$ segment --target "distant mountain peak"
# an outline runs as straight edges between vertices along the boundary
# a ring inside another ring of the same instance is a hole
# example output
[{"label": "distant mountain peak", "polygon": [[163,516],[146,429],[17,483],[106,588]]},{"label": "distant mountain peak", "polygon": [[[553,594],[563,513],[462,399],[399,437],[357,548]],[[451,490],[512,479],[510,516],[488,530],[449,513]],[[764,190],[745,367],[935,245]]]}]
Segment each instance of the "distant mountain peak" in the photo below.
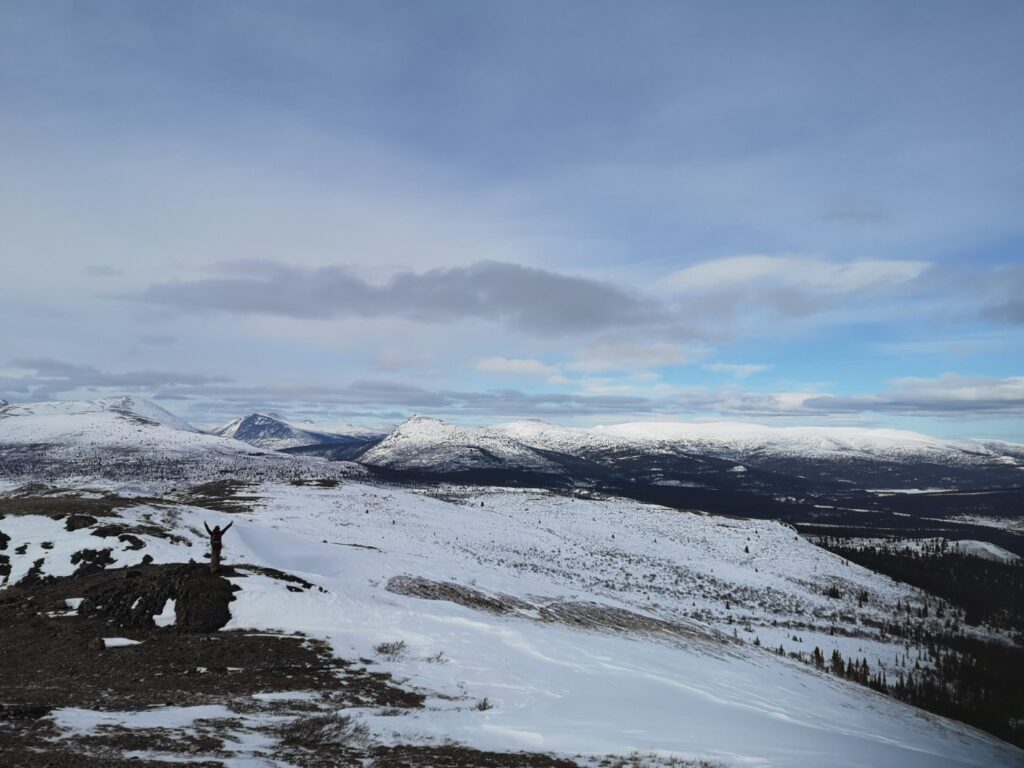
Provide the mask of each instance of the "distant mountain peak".
[{"label": "distant mountain peak", "polygon": [[466,428],[431,416],[414,415],[400,424],[381,442],[365,453],[360,459],[361,463],[393,469],[460,472],[476,470],[511,470],[549,473],[559,473],[561,468],[537,451],[512,437],[490,428]]},{"label": "distant mountain peak", "polygon": [[298,422],[289,421],[277,414],[256,412],[239,417],[218,428],[211,430],[211,434],[223,437],[230,437],[263,448],[274,450],[285,450],[317,445],[326,445],[345,442],[357,438],[363,439],[370,435],[378,435],[379,433],[359,427],[348,427],[340,430],[321,428],[308,421]]}]

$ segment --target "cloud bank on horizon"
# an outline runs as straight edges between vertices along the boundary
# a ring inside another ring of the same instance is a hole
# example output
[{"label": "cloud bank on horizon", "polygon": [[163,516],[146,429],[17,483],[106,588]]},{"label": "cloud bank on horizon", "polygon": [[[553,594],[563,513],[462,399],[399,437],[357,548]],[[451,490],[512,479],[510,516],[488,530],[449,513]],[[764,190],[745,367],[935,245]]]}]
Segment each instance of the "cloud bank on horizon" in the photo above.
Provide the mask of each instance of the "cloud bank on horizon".
[{"label": "cloud bank on horizon", "polygon": [[714,418],[900,426],[937,434],[1024,439],[1024,174],[1021,29],[1024,7],[1016,2],[857,3],[614,3],[310,2],[64,2],[0,6],[0,154],[5,170],[0,182],[0,398],[17,401],[129,392],[155,397],[186,417],[209,425],[248,410],[274,410],[320,421],[390,422],[416,411],[476,424],[529,416],[582,425],[639,419]]}]

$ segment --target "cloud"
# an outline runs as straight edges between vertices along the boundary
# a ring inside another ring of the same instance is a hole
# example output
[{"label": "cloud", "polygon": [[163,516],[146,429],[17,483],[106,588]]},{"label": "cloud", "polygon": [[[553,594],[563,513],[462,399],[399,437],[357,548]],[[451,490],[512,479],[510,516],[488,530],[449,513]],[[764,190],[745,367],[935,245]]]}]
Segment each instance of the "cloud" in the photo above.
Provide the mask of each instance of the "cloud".
[{"label": "cloud", "polygon": [[973,277],[967,281],[968,288],[982,305],[980,316],[985,320],[1013,326],[1024,325],[1024,269],[1023,265],[1013,265],[1000,267]]},{"label": "cloud", "polygon": [[824,221],[848,225],[858,228],[882,227],[893,223],[893,217],[888,213],[875,207],[865,206],[849,206],[835,208],[828,211],[820,217]]},{"label": "cloud", "polygon": [[[766,419],[782,418],[810,423],[875,414],[953,417],[1024,416],[1024,377],[986,378],[950,374],[932,379],[917,378],[896,380],[889,389],[878,393],[839,395],[806,391],[759,392],[733,387],[712,389],[699,387],[681,388],[662,383],[645,391],[608,381],[594,383],[583,392],[525,392],[512,388],[473,391],[425,387],[380,379],[360,379],[338,386],[238,384],[226,378],[153,371],[106,373],[91,367],[44,359],[14,361],[12,370],[0,373],[0,397],[16,400],[49,399],[86,390],[103,390],[103,394],[130,391],[177,403],[182,415],[207,423],[219,422],[252,410],[292,410],[300,408],[332,418],[342,413],[357,413],[367,417],[392,419],[414,412],[424,412],[470,422],[499,418],[535,417],[558,421],[615,417],[619,419],[719,416]],[[535,367],[500,358],[496,366],[530,371]]]},{"label": "cloud", "polygon": [[677,344],[667,343],[646,343],[626,340],[600,341],[577,352],[575,361],[566,366],[569,370],[588,373],[620,371],[686,365],[708,353],[702,348],[688,348]]},{"label": "cloud", "polygon": [[768,283],[817,293],[844,294],[899,285],[912,281],[923,274],[930,266],[929,262],[902,260],[869,260],[834,262],[819,258],[790,256],[744,255],[708,261],[677,271],[663,280],[663,288],[681,294],[705,293],[751,285]]},{"label": "cloud", "polygon": [[573,334],[651,322],[660,315],[657,307],[626,291],[607,283],[504,262],[482,261],[466,267],[441,268],[420,273],[399,271],[381,284],[373,284],[341,266],[304,269],[268,262],[254,262],[230,265],[231,276],[180,282],[157,283],[127,298],[189,314],[214,312],[281,316],[294,318],[379,317],[391,316],[429,322],[480,320],[500,322],[518,330],[536,334]]},{"label": "cloud", "polygon": [[394,349],[386,349],[378,352],[374,359],[373,366],[376,371],[385,372],[396,372],[411,369],[423,369],[436,365],[439,361],[438,357],[432,354]]},{"label": "cloud", "polygon": [[496,356],[482,359],[477,361],[474,366],[475,370],[486,373],[504,374],[522,376],[561,377],[558,367],[547,365],[537,359],[513,359]]},{"label": "cloud", "polygon": [[113,277],[123,275],[123,270],[119,268],[101,264],[93,264],[85,267],[83,271],[87,276],[94,277]]},{"label": "cloud", "polygon": [[718,373],[724,373],[741,379],[746,378],[754,374],[769,370],[773,366],[761,364],[741,364],[713,363],[700,366],[706,370]]},{"label": "cloud", "polygon": [[0,390],[41,399],[89,388],[106,388],[122,390],[157,390],[165,388],[186,387],[226,384],[232,380],[228,377],[176,372],[149,370],[114,373],[103,372],[93,367],[77,365],[48,358],[12,360],[9,365],[13,370],[0,379]]},{"label": "cloud", "polygon": [[994,320],[1011,325],[1024,325],[1024,299],[1018,299],[996,304],[986,309],[984,316],[988,319]]},{"label": "cloud", "polygon": [[168,346],[178,343],[179,339],[173,336],[166,334],[144,333],[137,336],[137,341],[142,344],[152,346]]},{"label": "cloud", "polygon": [[983,414],[1024,414],[1024,377],[991,378],[987,377],[969,377],[956,374],[947,374],[937,378],[908,378],[895,381],[893,387],[877,395],[855,396],[820,396],[808,399],[805,404],[808,410],[832,413],[869,411],[906,414],[923,413],[942,415]]}]

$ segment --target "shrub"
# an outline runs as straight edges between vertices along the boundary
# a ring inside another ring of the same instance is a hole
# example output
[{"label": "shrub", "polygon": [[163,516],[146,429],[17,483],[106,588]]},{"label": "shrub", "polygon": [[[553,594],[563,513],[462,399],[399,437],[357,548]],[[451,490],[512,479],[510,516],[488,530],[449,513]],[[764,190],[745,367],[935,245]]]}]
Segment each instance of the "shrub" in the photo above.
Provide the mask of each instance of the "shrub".
[{"label": "shrub", "polygon": [[282,744],[316,749],[325,744],[349,746],[364,746],[370,741],[371,733],[367,725],[350,717],[337,712],[298,718],[280,729]]},{"label": "shrub", "polygon": [[375,652],[389,660],[396,660],[402,656],[406,649],[406,643],[400,640],[389,643],[381,643],[375,647]]},{"label": "shrub", "polygon": [[487,697],[480,700],[474,705],[474,709],[481,711],[485,711],[489,710],[493,708],[493,706]]}]

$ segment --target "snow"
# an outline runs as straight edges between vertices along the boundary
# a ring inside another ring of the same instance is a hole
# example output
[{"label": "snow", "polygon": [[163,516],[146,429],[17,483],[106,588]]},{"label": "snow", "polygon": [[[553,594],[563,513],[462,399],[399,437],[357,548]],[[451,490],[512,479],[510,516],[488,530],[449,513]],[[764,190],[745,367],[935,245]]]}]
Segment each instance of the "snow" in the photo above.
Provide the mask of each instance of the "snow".
[{"label": "snow", "polygon": [[998,470],[1005,477],[1006,467],[1024,469],[1024,446],[980,440],[945,440],[907,431],[853,428],[773,427],[733,422],[641,422],[583,429],[559,427],[539,420],[524,420],[483,428],[462,427],[433,418],[418,416],[406,421],[359,459],[360,463],[393,469],[444,472],[505,469],[554,473],[562,471],[551,453],[608,463],[618,455],[695,455],[716,457],[741,463],[733,472],[741,473],[750,467],[761,468],[773,461],[827,462],[837,466],[864,465],[912,465]]},{"label": "snow", "polygon": [[166,601],[160,613],[153,616],[153,620],[156,625],[160,627],[173,626],[176,620],[175,611],[176,600],[168,598]]},{"label": "snow", "polygon": [[457,471],[471,469],[499,469],[507,467],[549,473],[561,472],[558,466],[532,449],[499,431],[485,428],[464,428],[434,418],[415,416],[402,423],[390,435],[360,458],[360,463],[394,469],[411,470],[426,468],[436,470]]},{"label": "snow", "polygon": [[239,440],[202,433],[151,402],[128,396],[87,401],[38,402],[0,407],[0,474],[10,479],[20,477],[37,482],[94,482],[99,479],[144,481],[151,478],[162,478],[167,486],[183,479],[198,483],[230,474],[242,480],[250,476],[290,478],[303,476],[334,477],[352,474],[352,466],[344,462],[328,462],[312,457],[293,457],[262,449]]},{"label": "snow", "polygon": [[[890,615],[897,601],[919,606],[923,593],[847,562],[811,544],[782,523],[685,513],[626,500],[581,500],[531,489],[441,488],[405,489],[349,481],[333,489],[266,483],[253,491],[263,499],[257,510],[229,515],[182,504],[119,510],[122,520],[172,524],[182,543],[141,534],[145,549],[114,552],[117,565],[138,562],[148,553],[158,562],[181,562],[197,556],[201,524],[236,523],[225,540],[225,559],[244,572],[246,562],[294,573],[316,586],[295,594],[277,579],[254,572],[230,579],[238,588],[226,628],[287,635],[296,632],[324,638],[339,657],[375,659],[373,667],[428,695],[427,706],[399,718],[383,718],[370,711],[353,711],[382,740],[453,739],[484,750],[527,749],[599,756],[638,751],[712,760],[727,766],[908,766],[1020,766],[1024,753],[966,726],[929,715],[750,644],[755,636],[768,648],[783,642],[787,651],[842,650],[893,671],[905,647],[874,632],[868,620]],[[85,528],[70,533],[54,520],[14,515],[0,521],[0,529],[29,551],[11,558],[13,583],[45,552],[44,573],[70,573],[70,554],[96,541]],[[494,598],[513,596],[519,605],[502,616],[445,600],[429,600],[387,590],[389,580],[400,575],[456,584]],[[58,709],[53,718],[64,728],[90,729],[107,722],[173,725],[224,714],[193,707],[120,714]],[[637,626],[627,631],[597,622],[586,628],[543,617],[565,605],[589,605],[595,615],[633,616]],[[829,636],[830,626],[843,623],[842,614],[852,614],[859,637]],[[377,644],[404,641],[404,654],[382,658]],[[835,583],[843,592],[837,601],[822,595],[822,587]],[[674,631],[644,629],[655,619]],[[486,697],[494,708],[480,712],[474,705]],[[864,589],[869,603],[859,607],[855,595]],[[41,550],[40,541],[53,541],[53,550]]]},{"label": "snow", "polygon": [[277,692],[264,692],[253,694],[252,698],[257,700],[266,702],[287,701],[316,701],[319,697],[318,693],[311,691],[279,691]]},{"label": "snow", "polygon": [[643,443],[669,442],[690,451],[727,457],[758,456],[780,456],[810,459],[834,459],[853,458],[883,461],[931,461],[954,463],[974,463],[988,458],[1007,447],[977,440],[945,440],[914,432],[890,429],[865,429],[853,427],[772,427],[734,422],[642,422],[593,428],[590,433],[622,440]]},{"label": "snow", "polygon": [[131,646],[141,644],[141,641],[139,641],[121,637],[102,638],[106,648],[114,648]]},{"label": "snow", "polygon": [[974,515],[965,514],[939,520],[946,522],[963,525],[980,526],[1016,532],[1024,533],[1024,519],[1020,518],[991,516],[985,515]]},{"label": "snow", "polygon": [[[1013,765],[1022,757],[965,727],[925,717],[897,703],[748,646],[723,645],[711,625],[693,643],[683,644],[577,630],[518,617],[497,617],[447,602],[425,601],[381,590],[389,577],[406,573],[469,584],[490,594],[512,594],[534,600],[587,599],[685,620],[666,595],[654,601],[637,587],[600,590],[602,543],[639,560],[647,551],[662,552],[706,577],[711,570],[742,612],[743,586],[796,599],[805,619],[827,601],[800,585],[828,574],[868,586],[875,600],[917,599],[916,593],[813,547],[779,524],[685,515],[629,502],[579,502],[539,493],[481,493],[456,506],[421,495],[348,485],[339,492],[313,494],[271,487],[258,525],[239,521],[236,546],[258,561],[295,572],[328,590],[289,594],[275,580],[260,576],[232,579],[240,588],[228,628],[258,627],[326,636],[340,655],[375,656],[374,645],[402,639],[408,646],[404,657],[380,665],[414,686],[463,700],[455,704],[435,697],[428,709],[385,724],[367,716],[370,726],[456,739],[482,749],[538,749],[566,753],[603,754],[655,749],[678,756],[711,758],[729,765]],[[759,539],[759,555],[740,556],[746,539]],[[495,707],[479,713],[470,704],[486,697]],[[449,661],[443,665],[427,661],[441,650]]]},{"label": "snow", "polygon": [[934,488],[924,488],[920,489],[914,488],[901,489],[897,488],[887,489],[867,489],[869,493],[874,493],[880,495],[912,495],[936,493],[955,491],[955,488],[947,488],[938,487]]},{"label": "snow", "polygon": [[[74,573],[78,566],[72,562],[72,556],[83,549],[111,548],[112,568],[138,564],[147,552],[160,561],[169,561],[182,557],[181,547],[161,538],[145,537],[146,547],[141,550],[133,550],[130,543],[122,542],[115,538],[99,539],[91,535],[89,528],[68,532],[63,521],[37,515],[11,515],[0,522],[0,529],[10,538],[9,549],[13,550],[25,545],[25,554],[11,558],[11,570],[5,581],[0,578],[0,585],[17,583],[26,575],[35,562],[41,560],[41,574],[47,576],[68,576]],[[143,522],[146,515],[161,517],[167,512],[146,505],[122,510],[121,519],[132,522]],[[187,529],[176,533],[199,545],[201,538]],[[42,543],[49,543],[51,548],[43,548]]]},{"label": "snow", "polygon": [[218,448],[238,451],[247,455],[260,454],[259,450],[245,443],[221,440],[202,433],[153,403],[138,399],[125,397],[90,401],[41,402],[7,406],[0,411],[0,444],[11,445],[55,444],[73,448],[110,446],[114,447],[157,448],[165,452]]},{"label": "snow", "polygon": [[651,448],[661,444],[669,444],[687,451],[738,459],[747,456],[782,456],[821,459],[857,458],[884,461],[926,460],[962,464],[991,460],[1007,453],[1017,455],[1024,452],[1024,446],[981,440],[945,440],[903,430],[823,427],[775,427],[736,422],[637,422],[583,429],[561,428],[535,419],[498,425],[495,429],[528,445],[576,455],[582,450],[627,446]]},{"label": "snow", "polygon": [[[199,734],[203,726],[218,723],[218,732],[222,739],[215,762],[227,768],[288,768],[289,764],[272,759],[264,755],[276,745],[274,739],[267,735],[266,730],[282,723],[288,719],[264,713],[238,713],[218,703],[194,706],[161,707],[138,711],[102,711],[79,708],[55,708],[48,717],[60,731],[59,739],[108,732],[114,729],[127,729],[141,731],[155,730],[161,733],[176,733],[188,740]],[[162,752],[155,750],[132,750],[122,753],[127,760],[211,764],[210,756],[185,754],[178,752]]]},{"label": "snow", "polygon": [[956,540],[950,542],[950,546],[963,554],[1006,563],[1020,562],[1020,556],[990,542],[975,540]]},{"label": "snow", "polygon": [[[37,436],[45,439],[48,430],[61,434],[71,433],[74,427],[88,426],[98,420],[113,424],[112,415],[129,424],[144,420],[160,426],[178,431],[199,433],[194,427],[151,401],[128,396],[121,396],[87,401],[46,401],[5,406],[0,413],[5,418],[33,416],[29,423],[36,431],[35,435],[26,435],[30,438]],[[5,439],[18,436],[18,428],[29,426],[24,419],[4,426],[13,427],[14,433],[10,436],[5,433]]]},{"label": "snow", "polygon": [[235,713],[221,705],[202,705],[187,707],[163,707],[134,711],[100,711],[78,708],[60,708],[52,710],[50,717],[56,726],[66,732],[82,734],[86,734],[104,726],[141,729],[156,728],[180,728],[192,725],[196,720],[235,717]]},{"label": "snow", "polygon": [[[848,428],[776,427],[737,423],[644,422],[583,429],[562,428],[533,419],[485,428],[467,428],[419,415],[407,420],[359,459],[362,464],[393,469],[434,471],[505,470],[558,474],[565,470],[544,451],[592,459],[594,452],[689,453],[720,457],[754,467],[771,458],[839,462],[911,463],[1024,470],[1024,446],[987,440],[943,440],[907,431]],[[363,429],[345,434],[289,422],[273,415],[255,414],[235,420],[207,435],[153,403],[128,396],[80,402],[49,402],[0,406],[0,460],[0,475],[41,480],[159,478],[200,482],[230,474],[243,479],[254,477],[287,479],[291,476],[354,476],[356,465],[277,453],[280,449],[334,441],[369,440]],[[159,455],[159,461],[144,460]]]},{"label": "snow", "polygon": [[842,539],[845,546],[853,546],[859,548],[874,548],[896,552],[906,552],[917,554],[940,549],[944,543],[947,551],[1005,563],[1015,563],[1020,561],[1021,557],[1014,553],[990,542],[966,539],[960,540],[949,540],[939,537],[915,538],[883,537],[860,537],[853,539]]},{"label": "snow", "polygon": [[383,434],[370,429],[349,425],[332,428],[320,428],[308,422],[297,423],[289,421],[276,414],[253,413],[247,416],[237,418],[227,424],[211,430],[211,434],[241,440],[255,446],[272,450],[278,450],[343,441],[353,438],[361,440],[372,438],[383,437]]}]

